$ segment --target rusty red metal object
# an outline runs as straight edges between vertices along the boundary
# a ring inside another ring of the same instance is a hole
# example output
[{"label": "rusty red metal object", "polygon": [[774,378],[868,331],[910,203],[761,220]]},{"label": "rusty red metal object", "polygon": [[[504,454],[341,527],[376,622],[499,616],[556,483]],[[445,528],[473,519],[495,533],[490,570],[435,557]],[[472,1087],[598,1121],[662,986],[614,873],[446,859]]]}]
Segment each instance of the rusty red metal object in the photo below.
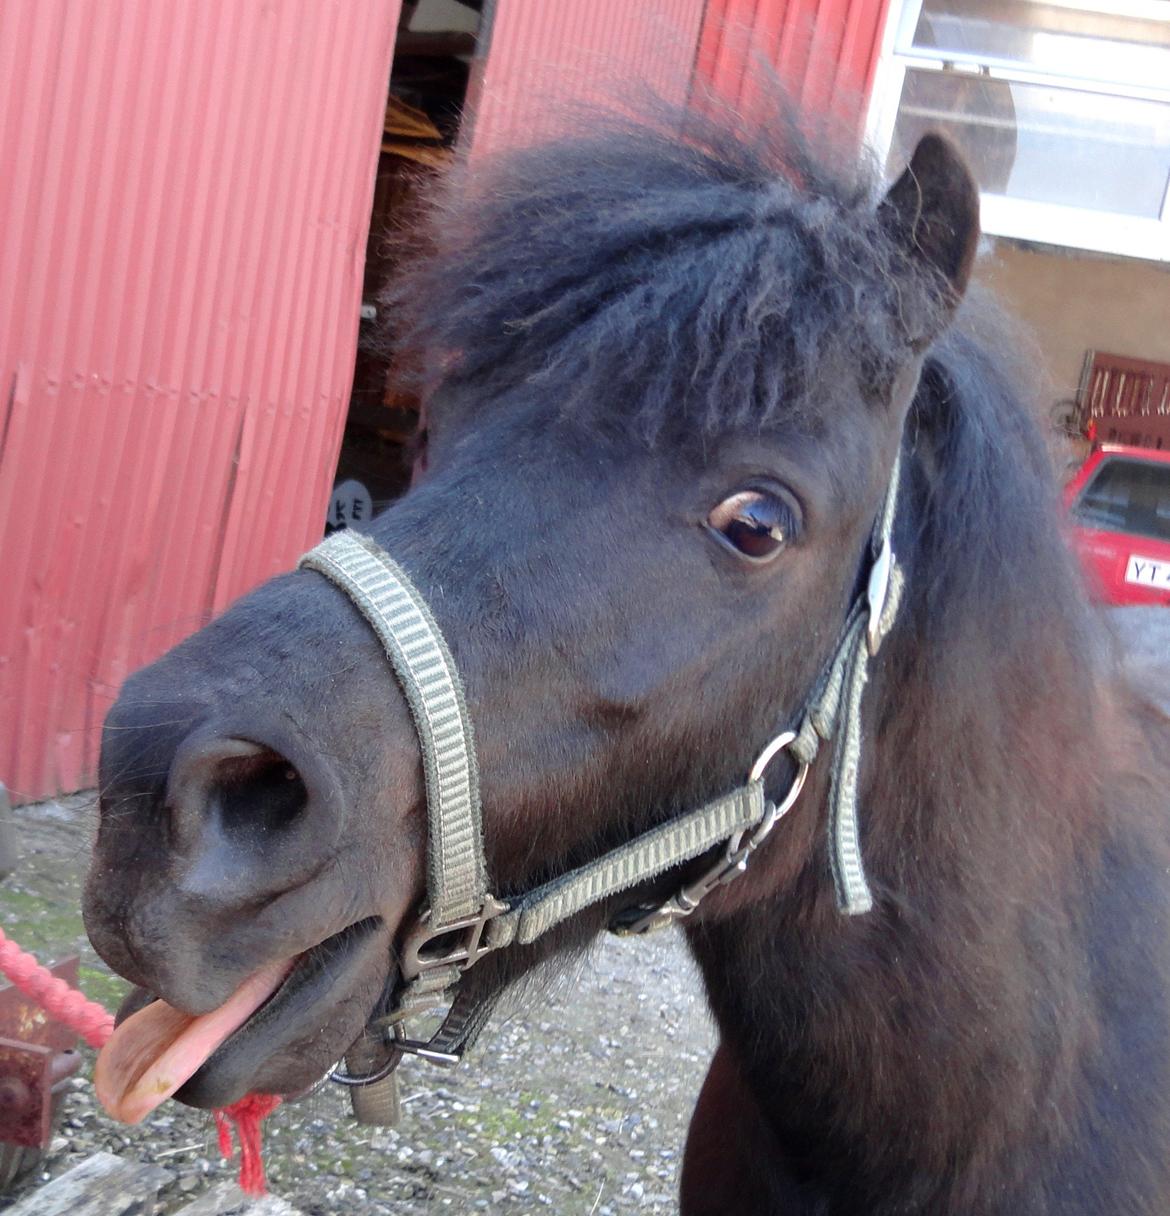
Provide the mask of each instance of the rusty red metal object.
[{"label": "rusty red metal object", "polygon": [[[81,1056],[76,1050],[77,1039],[74,1033],[53,1019],[10,984],[0,988],[0,1144],[31,1149],[44,1149],[50,1142],[53,1124],[66,1081],[80,1068]],[[55,976],[76,987],[78,979],[78,958],[72,957],[50,967]],[[0,1157],[0,1175],[9,1174],[10,1152]]]}]

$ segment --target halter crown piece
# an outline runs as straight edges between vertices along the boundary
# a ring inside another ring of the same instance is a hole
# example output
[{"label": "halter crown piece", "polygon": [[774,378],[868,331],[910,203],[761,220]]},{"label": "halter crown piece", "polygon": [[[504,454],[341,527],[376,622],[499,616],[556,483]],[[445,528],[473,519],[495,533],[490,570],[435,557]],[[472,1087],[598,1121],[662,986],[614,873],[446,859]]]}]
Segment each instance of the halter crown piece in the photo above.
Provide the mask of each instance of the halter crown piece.
[{"label": "halter crown piece", "polygon": [[[484,955],[514,943],[527,944],[588,906],[639,886],[722,845],[715,862],[659,904],[636,903],[620,912],[611,928],[622,934],[640,934],[688,916],[710,891],[742,875],[754,850],[795,802],[822,742],[834,742],[829,815],[830,854],[838,904],[847,915],[864,913],[874,906],[861,858],[857,800],[862,741],[861,704],[870,662],[894,623],[904,580],[891,545],[900,476],[898,455],[867,547],[868,584],[848,613],[836,647],[809,700],[797,730],[781,733],[763,750],[744,786],[659,826],[596,859],[521,896],[501,899],[490,893],[485,858],[474,735],[459,675],[450,651],[423,597],[399,565],[367,536],[347,530],[336,533],[307,553],[298,564],[323,575],[350,599],[379,638],[409,705],[422,752],[428,813],[427,903],[403,941],[391,1011],[377,1020],[386,1053],[384,1066],[359,1078],[334,1069],[333,1079],[348,1085],[371,1085],[388,1078],[405,1052],[442,1064],[456,1064],[489,1018],[497,996],[472,1000],[457,991],[461,976]],[[795,778],[779,804],[765,799],[764,774],[771,759],[787,750],[797,765]],[[425,1043],[405,1037],[405,1018],[448,1002],[451,1006],[438,1031]]]}]

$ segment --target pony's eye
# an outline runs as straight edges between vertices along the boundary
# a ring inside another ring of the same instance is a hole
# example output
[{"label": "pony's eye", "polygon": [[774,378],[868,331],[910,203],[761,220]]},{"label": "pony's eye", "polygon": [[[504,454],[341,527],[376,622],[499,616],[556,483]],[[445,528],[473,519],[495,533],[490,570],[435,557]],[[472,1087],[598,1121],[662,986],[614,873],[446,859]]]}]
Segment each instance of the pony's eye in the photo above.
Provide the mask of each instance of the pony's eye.
[{"label": "pony's eye", "polygon": [[708,516],[707,524],[713,531],[745,557],[758,562],[774,558],[793,539],[797,525],[795,511],[789,503],[776,495],[754,490],[745,490],[728,497],[715,507]]}]

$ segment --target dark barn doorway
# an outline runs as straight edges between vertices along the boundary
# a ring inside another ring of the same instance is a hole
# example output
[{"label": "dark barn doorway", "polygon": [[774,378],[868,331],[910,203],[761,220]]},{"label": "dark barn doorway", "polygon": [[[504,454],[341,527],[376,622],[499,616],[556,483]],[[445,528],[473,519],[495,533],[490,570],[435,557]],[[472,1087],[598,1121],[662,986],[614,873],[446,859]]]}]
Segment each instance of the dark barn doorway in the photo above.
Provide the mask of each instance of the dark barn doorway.
[{"label": "dark barn doorway", "polygon": [[395,253],[388,236],[399,232],[421,187],[453,158],[469,87],[484,43],[490,0],[404,0],[395,46],[365,260],[361,321],[352,394],[325,526],[326,533],[351,524],[359,526],[408,488],[419,407],[392,349],[393,319],[381,314],[377,295],[395,270]]}]

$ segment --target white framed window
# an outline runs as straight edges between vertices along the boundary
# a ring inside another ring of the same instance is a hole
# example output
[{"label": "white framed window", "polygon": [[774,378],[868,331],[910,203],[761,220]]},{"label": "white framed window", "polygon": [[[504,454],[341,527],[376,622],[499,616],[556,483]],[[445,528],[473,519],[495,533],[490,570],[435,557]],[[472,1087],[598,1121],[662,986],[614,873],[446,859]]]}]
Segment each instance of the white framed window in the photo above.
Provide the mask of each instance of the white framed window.
[{"label": "white framed window", "polygon": [[1170,0],[892,0],[869,116],[867,138],[893,171],[905,163],[920,135],[931,128],[949,135],[965,153],[981,187],[983,227],[989,234],[1170,262]]}]

